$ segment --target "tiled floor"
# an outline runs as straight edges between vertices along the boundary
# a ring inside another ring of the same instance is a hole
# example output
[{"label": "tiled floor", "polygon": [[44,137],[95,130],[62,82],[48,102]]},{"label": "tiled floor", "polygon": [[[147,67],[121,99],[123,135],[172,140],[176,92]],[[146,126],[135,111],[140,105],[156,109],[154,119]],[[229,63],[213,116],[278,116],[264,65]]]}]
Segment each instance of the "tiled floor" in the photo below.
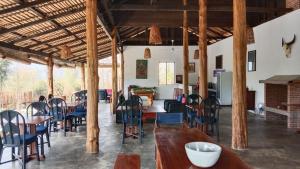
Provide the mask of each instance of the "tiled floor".
[{"label": "tiled floor", "polygon": [[[128,139],[124,145],[121,144],[121,125],[114,124],[114,116],[109,113],[109,105],[105,104],[99,104],[100,135],[100,154],[94,155],[85,153],[85,137],[86,133],[84,127],[80,128],[77,132],[67,133],[67,137],[63,137],[63,133],[56,133],[51,135],[51,143],[52,145],[50,149],[46,148],[46,160],[38,162],[34,160],[27,163],[27,169],[95,169],[112,169],[116,157],[119,152],[133,152],[141,155],[142,163],[142,169],[155,169],[154,152],[154,142],[152,132],[153,124],[145,124],[145,136],[143,144],[139,144],[137,140]],[[244,151],[237,152],[243,160],[249,163],[253,168],[264,169],[300,169],[300,134],[296,134],[295,131],[287,130],[285,125],[275,122],[266,122],[258,116],[249,115],[249,149]],[[231,108],[223,108],[221,112],[221,125],[220,123],[221,144],[230,147],[231,137]],[[10,169],[21,168],[16,161],[15,163],[8,163],[0,166],[1,169]],[[8,148],[4,153],[4,160],[11,156]]]}]

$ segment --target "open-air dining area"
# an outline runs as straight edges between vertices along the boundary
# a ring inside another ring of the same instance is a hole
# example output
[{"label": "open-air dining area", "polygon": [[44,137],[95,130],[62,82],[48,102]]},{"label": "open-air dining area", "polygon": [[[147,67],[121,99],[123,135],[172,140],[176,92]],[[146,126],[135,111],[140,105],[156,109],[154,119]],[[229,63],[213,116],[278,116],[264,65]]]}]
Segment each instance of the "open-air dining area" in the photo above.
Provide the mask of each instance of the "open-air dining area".
[{"label": "open-air dining area", "polygon": [[200,169],[204,168],[219,169],[300,169],[300,42],[300,0],[48,0],[0,0],[0,169],[130,169]]}]

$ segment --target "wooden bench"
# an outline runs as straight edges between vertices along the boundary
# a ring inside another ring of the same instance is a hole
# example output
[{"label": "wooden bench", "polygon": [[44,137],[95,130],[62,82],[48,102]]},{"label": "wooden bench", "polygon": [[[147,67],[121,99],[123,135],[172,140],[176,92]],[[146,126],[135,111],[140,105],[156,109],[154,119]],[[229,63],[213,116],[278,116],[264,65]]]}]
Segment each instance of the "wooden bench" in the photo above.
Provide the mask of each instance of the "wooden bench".
[{"label": "wooden bench", "polygon": [[136,154],[128,154],[120,153],[119,155],[118,153],[117,160],[116,158],[114,169],[140,169],[141,164],[140,160],[140,156]]}]

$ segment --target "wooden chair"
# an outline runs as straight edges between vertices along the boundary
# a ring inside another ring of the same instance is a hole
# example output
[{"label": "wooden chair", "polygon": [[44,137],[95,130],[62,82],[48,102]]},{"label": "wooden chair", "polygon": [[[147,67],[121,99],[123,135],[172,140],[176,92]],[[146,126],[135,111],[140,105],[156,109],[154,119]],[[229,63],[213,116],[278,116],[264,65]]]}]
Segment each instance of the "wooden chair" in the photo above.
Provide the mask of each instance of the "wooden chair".
[{"label": "wooden chair", "polygon": [[120,155],[119,153],[115,162],[114,169],[140,169],[141,167],[140,156],[136,154],[128,154],[120,153]]}]

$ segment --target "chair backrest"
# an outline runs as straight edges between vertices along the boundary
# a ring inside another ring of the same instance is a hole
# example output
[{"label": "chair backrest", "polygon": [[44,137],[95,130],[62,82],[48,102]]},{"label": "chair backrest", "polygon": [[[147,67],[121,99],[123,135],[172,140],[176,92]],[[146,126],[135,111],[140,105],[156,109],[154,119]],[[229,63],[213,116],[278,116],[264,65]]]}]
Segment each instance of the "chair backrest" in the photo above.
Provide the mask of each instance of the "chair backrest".
[{"label": "chair backrest", "polygon": [[192,105],[199,104],[202,102],[202,97],[200,95],[196,94],[192,94],[188,96],[188,101],[187,99],[188,104]]},{"label": "chair backrest", "polygon": [[129,98],[129,100],[132,100],[134,104],[135,103],[141,103],[139,104],[143,105],[143,101],[140,96],[136,95],[131,95]]},{"label": "chair backrest", "polygon": [[21,140],[25,140],[25,136],[24,132],[28,130],[26,130],[25,120],[23,116],[18,112],[11,110],[7,110],[0,112],[0,123],[2,130],[3,144],[7,146],[17,146],[21,145]]},{"label": "chair backrest", "polygon": [[55,120],[63,120],[65,117],[66,112],[67,114],[67,107],[66,103],[63,99],[59,98],[53,98],[49,100],[50,111],[50,115],[53,116],[54,121]]},{"label": "chair backrest", "polygon": [[155,123],[158,128],[160,126],[158,125],[165,124],[170,125],[175,124],[179,124],[183,125],[184,120],[183,119],[183,113],[157,113],[156,119]]},{"label": "chair backrest", "polygon": [[219,119],[219,115],[220,105],[219,100],[215,97],[211,96],[213,97],[208,97],[208,98],[203,100],[201,104],[202,104],[204,113],[204,116],[208,117],[209,120],[218,119]]},{"label": "chair backrest", "polygon": [[100,89],[99,91],[98,89],[99,99],[100,100],[106,100],[107,98],[107,94],[108,96],[107,91],[106,89]]},{"label": "chair backrest", "polygon": [[121,106],[122,105],[123,105],[126,100],[123,94],[120,94],[118,98],[118,102],[117,107]]},{"label": "chair backrest", "polygon": [[79,102],[83,101],[87,99],[87,90],[80,90],[82,91],[78,91],[72,94],[71,99],[72,103],[74,101]]},{"label": "chair backrest", "polygon": [[83,101],[81,102],[77,104],[76,103],[75,110],[75,111],[82,112],[86,112],[87,108],[87,101]]},{"label": "chair backrest", "polygon": [[[123,123],[128,123],[132,124],[136,122],[142,118],[142,108],[143,108],[141,103],[137,100],[126,100],[122,106],[122,109]],[[125,109],[123,107],[124,105]]]},{"label": "chair backrest", "polygon": [[26,111],[27,115],[28,118],[30,114],[31,117],[32,116],[36,116],[49,115],[49,107],[47,103],[43,102],[33,102],[27,107]]}]

